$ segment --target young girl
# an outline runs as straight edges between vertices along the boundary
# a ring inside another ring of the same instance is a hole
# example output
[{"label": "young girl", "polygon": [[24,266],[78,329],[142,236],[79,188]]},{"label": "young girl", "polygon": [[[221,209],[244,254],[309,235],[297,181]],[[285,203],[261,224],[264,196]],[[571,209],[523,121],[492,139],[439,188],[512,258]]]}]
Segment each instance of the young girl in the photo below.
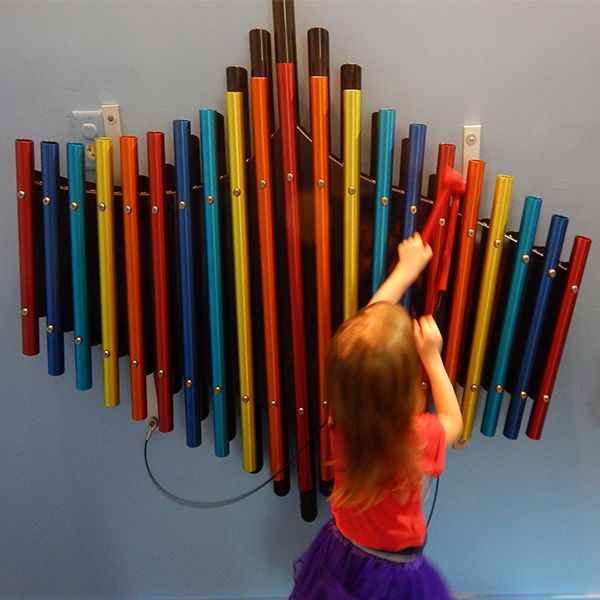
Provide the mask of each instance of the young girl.
[{"label": "young girl", "polygon": [[[421,553],[427,536],[422,507],[422,479],[424,475],[439,476],[444,467],[445,447],[458,440],[462,430],[462,418],[453,387],[448,379],[440,354],[443,339],[431,314],[413,322],[406,312],[397,304],[405,291],[417,278],[431,258],[431,247],[424,245],[418,233],[398,245],[399,262],[367,306],[343,324],[331,341],[328,359],[328,397],[331,408],[330,426],[335,482],[331,503],[334,519],[324,526],[309,548],[295,565],[295,586],[289,600],[335,600],[448,599],[449,595],[443,580]],[[425,400],[420,388],[419,358],[429,377],[436,413],[425,413]]]}]

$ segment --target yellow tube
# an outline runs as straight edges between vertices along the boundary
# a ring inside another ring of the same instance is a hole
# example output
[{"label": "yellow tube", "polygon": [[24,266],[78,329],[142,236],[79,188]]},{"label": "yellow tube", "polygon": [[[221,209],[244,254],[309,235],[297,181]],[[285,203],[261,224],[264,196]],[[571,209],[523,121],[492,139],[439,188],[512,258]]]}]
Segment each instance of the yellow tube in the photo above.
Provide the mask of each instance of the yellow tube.
[{"label": "yellow tube", "polygon": [[245,168],[243,109],[243,92],[226,92],[227,148],[232,214],[235,289],[236,305],[240,387],[243,467],[249,473],[257,470],[256,430],[255,419],[255,402],[253,394],[253,371],[250,278],[248,252],[247,212],[246,207],[247,198]]},{"label": "yellow tube", "polygon": [[500,264],[505,230],[509,214],[513,182],[513,176],[497,175],[496,184],[482,272],[482,276],[476,313],[473,337],[470,350],[462,402],[463,426],[462,440],[471,439],[473,425],[477,404],[477,400],[489,331],[492,311]]},{"label": "yellow tube", "polygon": [[103,360],[104,403],[105,407],[115,407],[119,405],[118,339],[117,318],[115,254],[114,241],[113,161],[112,152],[112,139],[99,137],[95,141],[97,215],[99,258],[101,321],[101,329]]},{"label": "yellow tube", "polygon": [[343,94],[343,105],[344,109],[343,120],[343,144],[344,154],[342,158],[344,168],[343,172],[344,182],[344,242],[343,315],[344,321],[356,313],[358,308],[358,275],[360,200],[361,129],[361,90],[353,89],[344,89]]}]

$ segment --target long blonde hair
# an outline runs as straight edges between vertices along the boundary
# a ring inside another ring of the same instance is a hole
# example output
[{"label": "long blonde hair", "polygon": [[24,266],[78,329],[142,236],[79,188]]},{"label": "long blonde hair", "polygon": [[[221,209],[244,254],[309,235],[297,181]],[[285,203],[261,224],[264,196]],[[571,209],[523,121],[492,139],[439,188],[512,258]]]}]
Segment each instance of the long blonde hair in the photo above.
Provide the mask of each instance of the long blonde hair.
[{"label": "long blonde hair", "polygon": [[[417,451],[411,442],[412,420],[418,399],[419,359],[414,345],[412,320],[402,307],[379,301],[364,308],[341,326],[331,341],[328,354],[327,387],[334,430],[344,443],[343,479],[335,486],[331,501],[339,507],[361,506],[367,508],[378,500],[394,480],[399,498],[404,498],[409,487],[419,476]],[[402,467],[402,481],[395,481],[395,476]]]}]

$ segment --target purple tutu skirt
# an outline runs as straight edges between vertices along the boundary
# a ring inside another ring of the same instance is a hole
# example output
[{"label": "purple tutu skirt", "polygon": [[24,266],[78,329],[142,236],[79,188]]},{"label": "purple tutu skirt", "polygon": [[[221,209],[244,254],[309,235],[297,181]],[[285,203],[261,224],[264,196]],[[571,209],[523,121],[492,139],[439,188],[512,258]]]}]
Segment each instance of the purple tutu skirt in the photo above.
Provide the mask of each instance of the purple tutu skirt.
[{"label": "purple tutu skirt", "polygon": [[369,554],[353,544],[339,532],[333,521],[329,521],[321,530],[310,546],[294,565],[295,586],[289,598],[291,600],[402,600],[407,599],[450,600],[449,592],[440,574],[425,558],[421,552],[409,562],[399,563]]}]

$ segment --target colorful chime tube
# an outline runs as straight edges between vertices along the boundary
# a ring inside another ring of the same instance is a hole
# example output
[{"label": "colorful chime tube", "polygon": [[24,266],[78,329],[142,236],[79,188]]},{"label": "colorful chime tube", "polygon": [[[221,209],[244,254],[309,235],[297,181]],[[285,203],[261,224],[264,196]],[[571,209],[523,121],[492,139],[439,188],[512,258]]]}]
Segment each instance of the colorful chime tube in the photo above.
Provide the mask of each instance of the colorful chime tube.
[{"label": "colorful chime tube", "polygon": [[[427,127],[423,124],[411,124],[409,127],[407,171],[405,188],[405,200],[402,225],[402,240],[406,239],[412,236],[416,228],[416,221],[422,190],[423,167]],[[410,310],[412,298],[412,288],[408,288],[401,299],[400,303],[407,311]]]},{"label": "colorful chime tube", "polygon": [[160,432],[168,432],[173,430],[173,402],[171,382],[172,378],[170,350],[169,297],[167,270],[167,254],[165,168],[164,132],[151,131],[146,134],[148,170],[152,258],[153,284],[153,301],[155,337],[155,382],[158,410],[158,426]]},{"label": "colorful chime tube", "polygon": [[289,491],[289,480],[285,464],[285,443],[283,425],[283,402],[281,390],[279,333],[279,317],[277,283],[275,234],[275,218],[273,208],[273,186],[271,140],[273,128],[273,117],[271,113],[270,96],[272,81],[271,36],[267,30],[255,29],[250,32],[250,46],[252,61],[252,68],[250,80],[255,169],[261,273],[261,282],[265,352],[265,364],[267,392],[267,411],[269,435],[269,452],[271,476],[274,477],[274,491],[282,495]]},{"label": "colorful chime tube", "polygon": [[189,447],[197,447],[201,444],[200,389],[198,367],[198,330],[197,326],[195,273],[192,226],[192,195],[190,169],[190,147],[191,125],[189,120],[174,120],[173,129],[176,180],[176,198],[178,229],[178,239],[180,279],[180,293],[183,341],[184,393],[186,432],[186,442]]},{"label": "colorful chime tube", "polygon": [[100,286],[101,330],[103,361],[104,405],[108,407],[115,407],[119,405],[119,368],[118,362],[119,356],[117,318],[114,222],[113,154],[112,149],[112,139],[105,137],[98,137],[95,141],[97,216]]},{"label": "colorful chime tube", "polygon": [[221,240],[221,203],[218,172],[217,112],[211,109],[204,109],[199,111],[201,142],[201,154],[204,209],[206,233],[206,245],[209,311],[212,387],[212,400],[214,443],[215,456],[222,457],[229,455],[228,416],[228,399],[230,391],[227,384],[225,351],[226,343],[223,303],[223,286]]},{"label": "colorful chime tube", "polygon": [[373,260],[371,286],[371,293],[374,294],[384,281],[386,275],[389,223],[392,177],[396,112],[394,109],[380,109],[377,114],[377,156],[376,160],[375,209],[373,240]]},{"label": "colorful chime tube", "polygon": [[497,175],[496,184],[483,265],[481,282],[476,312],[475,321],[462,400],[463,430],[462,437],[465,441],[471,439],[483,366],[491,319],[495,292],[497,284],[505,230],[509,212],[513,183],[513,177],[506,175]]},{"label": "colorful chime tube", "polygon": [[274,0],[273,5],[275,32],[275,42],[279,119],[281,139],[281,160],[283,180],[283,192],[285,207],[285,220],[290,308],[297,448],[301,450],[298,459],[298,477],[301,496],[301,509],[304,519],[311,520],[317,516],[312,500],[314,488],[310,445],[310,422],[307,377],[303,279],[302,272],[300,203],[299,184],[300,175],[298,162],[297,139],[296,54],[294,8],[291,0]]},{"label": "colorful chime tube", "polygon": [[538,441],[541,437],[554,385],[565,344],[576,301],[578,296],[591,244],[591,238],[584,236],[575,236],[569,260],[567,278],[557,318],[539,388],[533,404],[526,433],[531,438]]},{"label": "colorful chime tube", "polygon": [[505,437],[515,440],[518,436],[529,391],[534,365],[537,355],[551,293],[556,274],[568,223],[568,219],[560,215],[553,215],[551,221],[545,246],[541,277],[537,291],[532,315],[524,343],[523,352],[509,405],[503,432]]},{"label": "colorful chime tube", "polygon": [[32,140],[26,139],[16,139],[15,144],[17,212],[18,216],[20,285],[22,344],[22,351],[24,355],[32,356],[39,353],[39,334],[36,295],[36,273],[34,239],[34,214],[33,201],[34,179],[34,144]]},{"label": "colorful chime tube", "polygon": [[92,388],[92,375],[88,291],[87,255],[86,234],[85,146],[80,143],[66,143],[68,174],[69,227],[70,231],[71,267],[73,302],[73,318],[76,380],[76,389],[85,390]]},{"label": "colorful chime tube", "polygon": [[360,176],[361,154],[361,101],[362,97],[361,82],[361,66],[349,63],[341,66],[341,84],[343,129],[342,133],[343,193],[343,317],[345,321],[358,311],[359,277],[359,234],[360,212]]},{"label": "colorful chime tube", "polygon": [[127,304],[128,317],[129,363],[131,403],[131,412],[133,420],[144,420],[147,416],[146,367],[143,296],[142,277],[142,260],[140,218],[138,141],[136,136],[121,136],[119,141],[122,189],[122,202]]},{"label": "colorful chime tube", "polygon": [[243,80],[247,77],[245,69],[230,66],[227,70],[226,115],[226,132],[228,168],[230,184],[230,197],[232,217],[233,249],[237,330],[241,410],[243,469],[249,472],[256,472],[258,465],[256,430],[252,340],[250,273],[247,216],[247,194],[245,164],[245,149],[243,112],[244,102],[243,94],[244,84]]},{"label": "colorful chime tube", "polygon": [[[433,227],[433,232],[430,243],[433,254],[427,269],[427,273],[424,314],[434,314],[438,300],[438,270],[442,264],[445,235],[447,231],[447,223],[449,215],[449,206],[446,200],[441,197],[444,191],[443,178],[447,168],[454,168],[455,156],[455,144],[442,143],[438,147],[438,152],[436,174],[436,193],[434,205],[438,202],[443,202],[439,215]],[[454,204],[459,201],[455,197]]]},{"label": "colorful chime tube", "polygon": [[462,215],[458,237],[459,243],[454,283],[450,307],[449,324],[444,346],[444,364],[451,382],[456,387],[460,360],[464,342],[464,326],[466,314],[466,308],[469,296],[469,285],[475,247],[477,222],[485,171],[485,162],[481,160],[470,160],[468,166],[466,185],[466,189],[462,204]]},{"label": "colorful chime tube", "polygon": [[[310,104],[312,147],[313,191],[315,218],[315,249],[317,328],[319,424],[327,423],[329,414],[326,390],[326,375],[327,351],[331,334],[331,276],[330,267],[329,162],[330,147],[329,132],[329,40],[327,30],[320,28],[312,28],[308,32]],[[321,427],[319,435],[319,470],[321,482],[332,482],[333,478],[329,432],[326,427]]]},{"label": "colorful chime tube", "polygon": [[526,278],[529,268],[531,253],[533,246],[542,203],[542,199],[532,196],[526,196],[518,236],[518,241],[514,257],[506,304],[492,374],[489,385],[481,428],[481,433],[487,436],[495,435],[499,413],[505,386],[511,352],[516,334],[516,329],[524,297]]},{"label": "colorful chime tube", "polygon": [[64,373],[64,337],[62,313],[62,292],[60,282],[60,275],[61,255],[58,237],[59,223],[59,145],[52,141],[42,141],[41,146],[43,223],[44,239],[44,255],[46,298],[46,321],[48,373],[55,376]]}]

